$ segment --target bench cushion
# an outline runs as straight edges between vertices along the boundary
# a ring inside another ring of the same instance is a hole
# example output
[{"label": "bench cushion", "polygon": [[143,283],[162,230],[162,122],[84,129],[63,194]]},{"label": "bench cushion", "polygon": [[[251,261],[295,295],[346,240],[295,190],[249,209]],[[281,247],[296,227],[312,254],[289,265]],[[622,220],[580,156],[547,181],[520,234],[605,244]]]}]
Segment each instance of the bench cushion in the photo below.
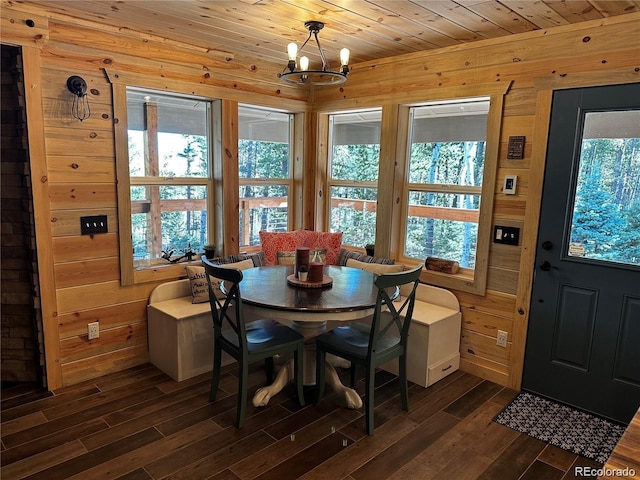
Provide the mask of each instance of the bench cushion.
[{"label": "bench cushion", "polygon": [[183,297],[187,297],[191,294],[190,283],[188,279],[180,279],[159,284],[151,293],[149,299],[149,305],[167,300]]},{"label": "bench cushion", "polygon": [[404,270],[404,264],[390,264],[370,263],[364,262],[357,260],[351,259],[346,260],[346,266],[349,267],[356,268],[374,273],[379,275],[389,273],[398,273]]},{"label": "bench cushion", "polygon": [[420,301],[416,301],[414,305],[414,309],[412,317],[412,322],[426,325],[430,325],[436,322],[447,319],[451,317],[456,317],[460,314],[459,310],[455,310],[437,305]]},{"label": "bench cushion", "polygon": [[192,297],[190,296],[160,301],[149,305],[149,308],[163,313],[173,318],[177,321],[194,317],[196,317],[205,313],[210,314],[210,303],[206,303],[192,304]]}]

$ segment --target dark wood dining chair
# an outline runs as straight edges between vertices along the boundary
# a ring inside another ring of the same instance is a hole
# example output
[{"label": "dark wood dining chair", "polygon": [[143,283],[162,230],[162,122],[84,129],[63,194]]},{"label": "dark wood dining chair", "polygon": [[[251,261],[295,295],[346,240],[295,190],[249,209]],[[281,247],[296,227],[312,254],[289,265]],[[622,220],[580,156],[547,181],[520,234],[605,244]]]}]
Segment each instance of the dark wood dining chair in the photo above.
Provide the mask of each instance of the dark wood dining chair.
[{"label": "dark wood dining chair", "polygon": [[[393,359],[398,358],[401,401],[403,410],[408,411],[407,342],[415,301],[416,290],[423,264],[408,271],[378,275],[373,282],[378,290],[375,308],[370,324],[355,322],[334,329],[316,338],[316,405],[322,399],[325,381],[325,354],[330,353],[352,362],[352,367],[361,366],[365,368],[365,410],[367,434],[372,435],[374,431],[374,379],[376,368]],[[406,284],[413,284],[409,294],[398,302],[393,301],[398,288]]]},{"label": "dark wood dining chair", "polygon": [[[304,336],[294,330],[271,319],[261,319],[245,324],[240,285],[243,278],[243,271],[214,264],[207,259],[202,258],[209,287],[209,293],[214,331],[214,348],[212,381],[209,400],[213,402],[216,398],[220,376],[222,355],[223,351],[232,356],[239,364],[238,398],[237,403],[236,427],[240,428],[244,421],[248,392],[248,368],[251,363],[264,360],[267,372],[267,383],[273,382],[273,356],[294,353],[294,380],[300,405],[304,407],[303,376],[303,348]],[[220,295],[218,288],[218,281],[224,282],[225,295]]]}]

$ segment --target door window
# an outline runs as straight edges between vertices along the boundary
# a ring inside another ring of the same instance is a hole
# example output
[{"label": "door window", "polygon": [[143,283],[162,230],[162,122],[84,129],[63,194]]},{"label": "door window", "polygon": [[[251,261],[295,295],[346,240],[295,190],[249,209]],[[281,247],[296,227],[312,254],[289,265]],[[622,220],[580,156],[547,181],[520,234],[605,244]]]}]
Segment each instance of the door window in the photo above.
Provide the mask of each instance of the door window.
[{"label": "door window", "polygon": [[569,242],[566,256],[640,266],[640,110],[625,110],[623,111],[587,112],[584,117],[583,130],[575,199],[573,208]]}]

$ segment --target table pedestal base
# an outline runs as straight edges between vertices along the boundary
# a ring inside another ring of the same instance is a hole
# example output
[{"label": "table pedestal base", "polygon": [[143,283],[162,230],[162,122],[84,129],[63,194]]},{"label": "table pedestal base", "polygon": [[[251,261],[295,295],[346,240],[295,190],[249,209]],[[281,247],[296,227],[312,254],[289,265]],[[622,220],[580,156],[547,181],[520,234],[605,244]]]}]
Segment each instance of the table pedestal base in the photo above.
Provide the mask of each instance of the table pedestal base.
[{"label": "table pedestal base", "polygon": [[[273,318],[285,325],[290,326],[305,337],[304,364],[303,368],[304,376],[303,384],[308,385],[315,385],[315,368],[316,362],[315,337],[332,329],[345,321],[356,320],[371,313],[365,310],[344,312],[339,314],[333,313],[325,315],[316,313],[311,315],[318,319],[312,322],[299,320],[301,313],[269,309],[248,304],[245,307],[245,320],[251,321],[261,318]],[[356,391],[342,384],[334,366],[348,367],[351,363],[328,353],[325,366],[326,383],[339,395],[347,408],[358,409],[362,407],[362,400]],[[293,378],[293,360],[289,360],[284,364],[271,385],[263,387],[257,390],[253,398],[252,402],[255,407],[266,406],[271,398],[282,390]],[[341,320],[334,320],[337,315],[341,316]]]},{"label": "table pedestal base", "polygon": [[[253,398],[252,402],[255,407],[259,407],[266,406],[271,398],[282,390],[294,378],[293,364],[293,360],[288,360],[279,371],[274,381],[271,385],[259,388]],[[347,408],[358,409],[363,405],[362,400],[356,391],[343,385],[334,367],[329,362],[325,362],[325,370],[326,382],[343,400]]]}]

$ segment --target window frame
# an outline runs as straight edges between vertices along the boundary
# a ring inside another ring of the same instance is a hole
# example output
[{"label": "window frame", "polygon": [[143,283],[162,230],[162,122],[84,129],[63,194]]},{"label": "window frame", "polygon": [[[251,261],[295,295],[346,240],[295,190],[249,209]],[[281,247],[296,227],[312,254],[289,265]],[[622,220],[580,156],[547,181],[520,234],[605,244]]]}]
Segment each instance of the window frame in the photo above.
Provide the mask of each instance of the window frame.
[{"label": "window frame", "polygon": [[[292,230],[294,225],[297,223],[295,213],[297,209],[293,201],[298,197],[295,195],[296,177],[295,159],[296,145],[295,132],[296,114],[285,110],[253,104],[245,103],[238,103],[238,112],[243,107],[258,110],[271,111],[289,116],[289,170],[287,178],[248,178],[240,177],[239,172],[239,146],[238,150],[238,209],[240,212],[240,205],[243,197],[240,197],[240,190],[243,186],[258,187],[267,185],[280,186],[286,186],[288,190],[287,203],[287,218],[288,230]],[[251,252],[259,250],[260,245],[243,245],[240,233],[240,215],[238,211],[238,246],[244,251]],[[241,139],[238,133],[238,146]]]},{"label": "window frame", "polygon": [[[132,215],[131,186],[147,186],[151,185],[164,186],[170,185],[177,186],[191,185],[196,186],[206,186],[208,192],[206,201],[207,213],[207,236],[209,243],[214,243],[215,235],[214,231],[216,211],[215,204],[217,193],[214,173],[215,147],[219,135],[216,135],[214,126],[221,123],[216,117],[220,113],[219,99],[177,92],[172,92],[146,87],[113,83],[112,87],[113,93],[114,124],[115,134],[117,194],[118,208],[118,231],[120,251],[120,277],[122,285],[133,285],[147,282],[172,279],[183,275],[186,261],[170,264],[154,264],[142,269],[135,269],[133,255],[126,255],[122,252],[133,252],[132,229],[131,221]],[[208,148],[208,159],[209,169],[207,177],[131,177],[129,169],[127,88],[155,91],[160,94],[188,98],[196,98],[210,103],[208,133],[210,140]]]},{"label": "window frame", "polygon": [[[487,118],[487,127],[482,187],[461,186],[457,189],[439,187],[435,189],[449,193],[472,193],[480,195],[480,202],[475,265],[474,269],[462,268],[455,274],[443,273],[424,269],[421,278],[423,282],[439,286],[458,290],[484,296],[487,286],[489,249],[491,244],[494,198],[497,172],[504,98],[509,86],[499,86],[492,91],[484,93],[480,90],[470,95],[453,95],[446,98],[431,99],[404,105],[402,110],[406,118],[404,123],[408,126],[402,141],[406,142],[404,150],[403,175],[402,189],[400,193],[402,216],[396,227],[398,260],[406,264],[415,264],[417,259],[404,256],[409,205],[409,191],[423,191],[415,186],[423,184],[409,183],[409,165],[411,149],[409,108],[426,104],[433,101],[452,100],[458,101],[467,98],[488,97],[490,103]],[[434,191],[433,185],[429,185],[429,191]],[[421,259],[422,263],[427,259]]]}]

